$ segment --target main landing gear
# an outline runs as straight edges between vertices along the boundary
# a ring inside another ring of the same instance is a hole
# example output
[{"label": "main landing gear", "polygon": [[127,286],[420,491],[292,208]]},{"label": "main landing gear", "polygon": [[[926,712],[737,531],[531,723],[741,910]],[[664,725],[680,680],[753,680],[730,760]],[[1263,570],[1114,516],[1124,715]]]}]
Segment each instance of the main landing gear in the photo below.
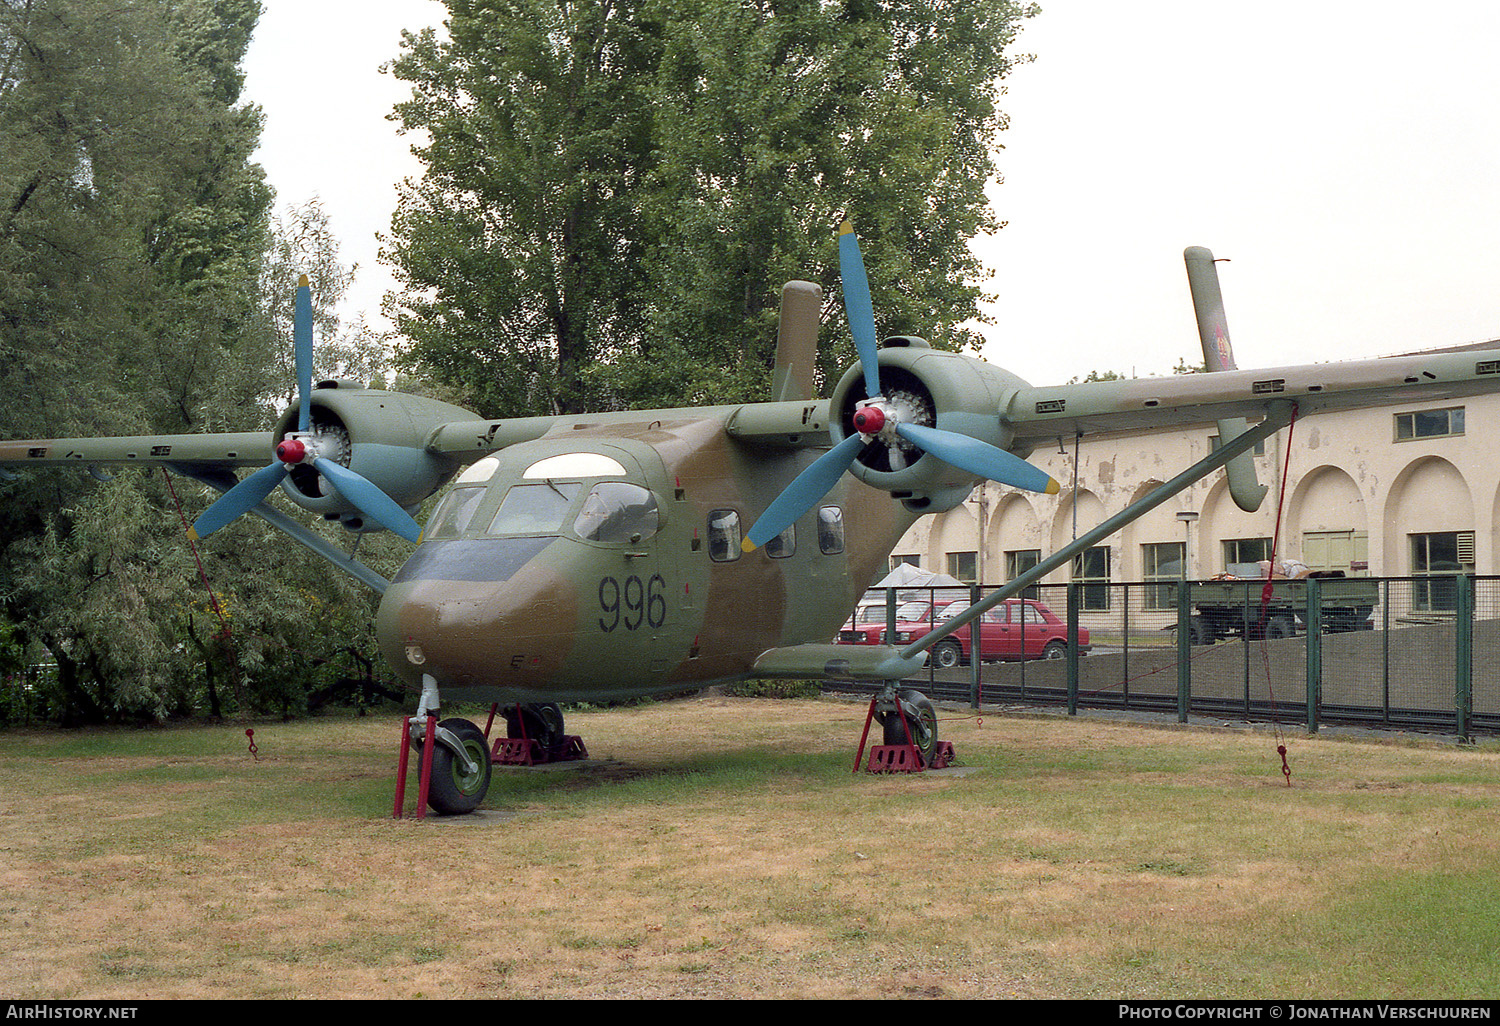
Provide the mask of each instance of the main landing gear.
[{"label": "main landing gear", "polygon": [[[509,706],[504,709],[493,705],[484,730],[465,718],[453,717],[439,721],[430,710],[436,710],[436,686],[424,690],[417,715],[404,719],[393,818],[402,818],[410,753],[419,752],[419,791],[415,818],[424,818],[428,807],[441,816],[472,813],[484,799],[491,781],[493,765],[531,765],[585,759],[588,754],[580,737],[565,734],[562,710],[554,703]],[[506,721],[506,737],[489,740],[497,711]]]},{"label": "main landing gear", "polygon": [[926,769],[947,767],[954,757],[952,742],[939,741],[936,711],[932,703],[922,692],[888,686],[871,701],[854,768],[858,771],[872,723],[878,721],[881,727],[883,744],[871,746],[867,772],[918,772]]}]

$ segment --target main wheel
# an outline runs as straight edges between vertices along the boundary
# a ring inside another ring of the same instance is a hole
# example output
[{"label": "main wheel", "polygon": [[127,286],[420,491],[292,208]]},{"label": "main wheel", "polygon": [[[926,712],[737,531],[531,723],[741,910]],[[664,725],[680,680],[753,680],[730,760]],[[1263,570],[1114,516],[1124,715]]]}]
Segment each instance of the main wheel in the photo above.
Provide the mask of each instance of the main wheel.
[{"label": "main wheel", "polygon": [[521,714],[518,719],[513,706],[504,712],[507,725],[507,737],[512,738],[524,737],[537,742],[542,749],[550,750],[561,744],[564,734],[564,718],[560,706],[555,703],[521,705]]},{"label": "main wheel", "polygon": [[442,815],[454,815],[472,812],[484,798],[491,780],[491,759],[484,734],[475,724],[463,718],[450,718],[440,722],[438,726],[447,730],[457,737],[470,759],[478,766],[467,773],[461,761],[441,743],[434,744],[428,803],[433,810]]},{"label": "main wheel", "polygon": [[914,709],[917,722],[910,724],[917,737],[909,741],[906,724],[899,711],[888,712],[882,722],[884,744],[889,745],[915,744],[921,754],[925,763],[931,766],[938,746],[937,719],[934,706],[926,696],[917,691],[907,690],[900,692],[898,698],[908,706],[907,719],[911,720]]}]

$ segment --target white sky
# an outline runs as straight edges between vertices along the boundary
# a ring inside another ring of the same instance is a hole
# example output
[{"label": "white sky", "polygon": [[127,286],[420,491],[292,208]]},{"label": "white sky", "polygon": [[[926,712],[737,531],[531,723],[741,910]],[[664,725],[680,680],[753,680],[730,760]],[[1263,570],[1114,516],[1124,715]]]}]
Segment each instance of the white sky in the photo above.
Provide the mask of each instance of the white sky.
[{"label": "white sky", "polygon": [[[1188,245],[1204,245],[1232,262],[1219,266],[1236,354],[1243,368],[1358,358],[1500,337],[1500,4],[1478,0],[1433,0],[1421,5],[1383,0],[1263,0],[1255,5],[1208,0],[1044,0],[1044,12],[1026,25],[1019,49],[1037,57],[1012,75],[1002,107],[1012,118],[1000,162],[1005,181],[990,192],[1005,230],[977,243],[999,295],[985,356],[1036,384],[1054,384],[1096,370],[1166,374],[1179,358],[1200,359],[1181,252]],[[264,106],[267,119],[260,156],[282,205],[319,195],[343,244],[343,259],[362,268],[352,306],[375,319],[390,276],[378,263],[376,234],[388,230],[398,179],[421,171],[386,116],[404,91],[377,68],[399,52],[400,29],[440,23],[446,8],[433,0],[265,0],[265,10],[247,62],[247,98]]]}]

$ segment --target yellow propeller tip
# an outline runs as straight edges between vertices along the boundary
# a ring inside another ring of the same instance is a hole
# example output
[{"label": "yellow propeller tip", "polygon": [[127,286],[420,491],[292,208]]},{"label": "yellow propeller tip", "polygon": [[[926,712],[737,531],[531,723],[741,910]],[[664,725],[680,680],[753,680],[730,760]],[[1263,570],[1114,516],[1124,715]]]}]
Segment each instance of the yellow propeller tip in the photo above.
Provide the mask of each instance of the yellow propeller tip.
[{"label": "yellow propeller tip", "polygon": [[299,277],[299,281],[298,283],[299,287],[310,287],[310,280],[309,275],[303,274]]},{"label": "yellow propeller tip", "polygon": [[854,230],[851,221],[845,220],[841,222],[840,231],[840,235],[853,233]]},{"label": "yellow propeller tip", "polygon": [[201,539],[196,530],[196,529],[190,526],[187,530],[187,536],[191,541],[196,542]]},{"label": "yellow propeller tip", "polygon": [[754,543],[747,538],[744,538],[741,547],[743,553],[750,553],[755,551],[757,547]]},{"label": "yellow propeller tip", "polygon": [[1044,494],[1052,495],[1060,493],[1060,485],[1057,480],[1049,478],[1049,481]]}]

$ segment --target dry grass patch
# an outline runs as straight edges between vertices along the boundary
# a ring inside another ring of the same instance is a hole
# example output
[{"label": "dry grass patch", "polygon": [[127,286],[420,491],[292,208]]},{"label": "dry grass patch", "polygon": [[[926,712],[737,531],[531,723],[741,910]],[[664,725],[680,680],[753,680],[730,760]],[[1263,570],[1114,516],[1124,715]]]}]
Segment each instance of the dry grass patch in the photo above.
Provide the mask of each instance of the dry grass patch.
[{"label": "dry grass patch", "polygon": [[250,758],[242,727],[0,735],[0,979],[20,998],[637,996],[1480,997],[1499,986],[1494,819],[1500,788],[1500,754],[1481,750],[1292,738],[1293,787],[1286,788],[1272,738],[1257,732],[1167,730],[1087,720],[945,714],[944,733],[956,742],[963,772],[882,778],[850,773],[864,705],[707,698],[569,716],[596,759],[567,771],[499,771],[481,817],[445,822],[390,821],[396,719],[255,725],[260,761]]}]

